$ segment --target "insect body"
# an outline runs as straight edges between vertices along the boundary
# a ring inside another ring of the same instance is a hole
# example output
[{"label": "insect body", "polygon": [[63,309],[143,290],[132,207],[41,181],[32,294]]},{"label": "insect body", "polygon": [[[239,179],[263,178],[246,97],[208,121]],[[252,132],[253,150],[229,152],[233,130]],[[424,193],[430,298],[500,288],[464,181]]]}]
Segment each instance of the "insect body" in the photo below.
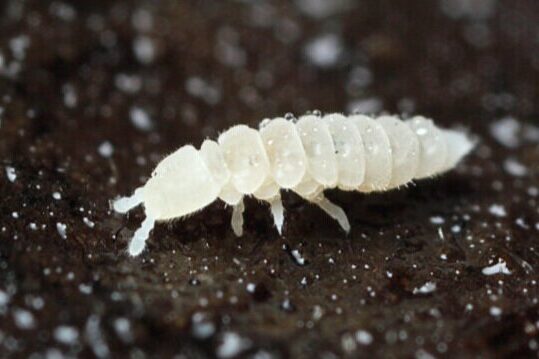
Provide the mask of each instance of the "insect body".
[{"label": "insect body", "polygon": [[137,189],[132,196],[118,199],[112,204],[116,212],[125,213],[140,204],[144,205],[146,218],[129,243],[129,253],[134,256],[141,253],[155,222],[176,219],[200,210],[218,198],[233,207],[231,225],[236,235],[241,237],[243,230],[243,196],[252,196],[269,204],[276,228],[280,234],[285,216],[280,194],[281,189],[292,190],[305,199],[315,204],[337,221],[347,233],[351,228],[345,212],[325,197],[323,191],[332,188],[360,192],[383,191],[405,185],[413,180],[429,177],[450,170],[473,148],[474,142],[463,132],[437,128],[431,120],[418,116],[405,121],[393,116],[370,117],[363,115],[328,114],[324,116],[306,115],[293,122],[282,118],[263,121],[258,131],[243,125],[234,126],[220,135],[217,141],[205,140],[199,150],[190,145],[185,145],[162,160],[144,186]]}]

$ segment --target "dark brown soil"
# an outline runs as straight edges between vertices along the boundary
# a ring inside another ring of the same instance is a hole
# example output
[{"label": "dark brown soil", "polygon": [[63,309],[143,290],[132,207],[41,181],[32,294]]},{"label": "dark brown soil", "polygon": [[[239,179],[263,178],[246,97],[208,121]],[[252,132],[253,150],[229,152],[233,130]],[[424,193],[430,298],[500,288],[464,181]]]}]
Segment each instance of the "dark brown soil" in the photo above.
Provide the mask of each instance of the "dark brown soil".
[{"label": "dark brown soil", "polygon": [[[234,357],[266,358],[411,357],[493,358],[537,357],[539,345],[539,126],[539,2],[534,0],[298,1],[32,1],[4,0],[0,4],[0,356],[40,358],[85,357],[177,358]],[[391,193],[368,195],[334,191],[327,195],[345,208],[354,227],[348,237],[317,208],[287,192],[284,236],[277,236],[266,205],[247,200],[245,236],[236,239],[230,228],[230,210],[218,201],[194,216],[155,228],[144,255],[133,259],[126,255],[126,243],[143,218],[140,209],[127,217],[111,213],[108,201],[141,185],[162,157],[185,143],[197,144],[238,122],[255,126],[264,118],[318,109],[324,112],[354,111],[425,114],[445,126],[463,125],[479,137],[479,146],[455,172]],[[504,273],[487,275],[505,265]]]}]

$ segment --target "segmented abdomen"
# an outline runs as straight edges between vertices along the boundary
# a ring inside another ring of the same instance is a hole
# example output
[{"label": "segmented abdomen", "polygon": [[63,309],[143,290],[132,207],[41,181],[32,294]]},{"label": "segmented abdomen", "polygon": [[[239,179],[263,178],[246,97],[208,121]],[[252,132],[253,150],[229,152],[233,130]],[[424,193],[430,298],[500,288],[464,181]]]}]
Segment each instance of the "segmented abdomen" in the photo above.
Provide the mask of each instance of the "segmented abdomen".
[{"label": "segmented abdomen", "polygon": [[345,116],[340,114],[329,114],[324,116],[306,115],[295,121],[279,118],[263,121],[258,131],[243,125],[235,126],[224,132],[218,139],[224,162],[230,173],[230,182],[223,191],[223,199],[237,191],[237,196],[241,194],[252,194],[261,199],[272,198],[281,188],[294,190],[304,197],[309,198],[324,189],[337,187],[344,190],[356,190],[364,192],[385,190],[403,185],[415,179],[431,176],[451,168],[459,157],[458,150],[449,145],[447,140],[459,132],[439,129],[429,120],[420,116],[404,121],[392,116],[383,116],[376,118],[360,115]]}]

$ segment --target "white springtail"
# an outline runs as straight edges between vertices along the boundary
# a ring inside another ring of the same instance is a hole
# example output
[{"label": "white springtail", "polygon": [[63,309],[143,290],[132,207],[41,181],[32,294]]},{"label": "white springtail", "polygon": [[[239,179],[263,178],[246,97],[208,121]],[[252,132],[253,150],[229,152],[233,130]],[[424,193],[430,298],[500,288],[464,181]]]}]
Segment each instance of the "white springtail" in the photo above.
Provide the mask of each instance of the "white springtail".
[{"label": "white springtail", "polygon": [[113,204],[115,212],[125,213],[140,204],[144,205],[146,218],[129,243],[129,254],[135,256],[144,250],[146,241],[156,221],[166,221],[185,216],[203,208],[218,198],[233,207],[232,227],[236,235],[241,236],[243,231],[243,197],[247,195],[269,203],[277,230],[281,233],[284,217],[284,209],[281,201],[280,189],[292,190],[305,199],[316,204],[339,223],[347,233],[351,228],[344,210],[324,197],[324,189],[338,188],[342,190],[366,192],[389,190],[406,184],[415,179],[430,177],[452,169],[474,146],[474,142],[464,132],[437,128],[431,120],[418,116],[405,121],[393,116],[372,117],[361,115],[328,114],[324,116],[306,115],[295,121],[279,118],[262,121],[259,131],[244,125],[234,126],[221,134],[217,141],[205,140],[199,150],[190,145],[185,145],[162,160],[144,186],[137,189],[132,196],[118,199]]}]

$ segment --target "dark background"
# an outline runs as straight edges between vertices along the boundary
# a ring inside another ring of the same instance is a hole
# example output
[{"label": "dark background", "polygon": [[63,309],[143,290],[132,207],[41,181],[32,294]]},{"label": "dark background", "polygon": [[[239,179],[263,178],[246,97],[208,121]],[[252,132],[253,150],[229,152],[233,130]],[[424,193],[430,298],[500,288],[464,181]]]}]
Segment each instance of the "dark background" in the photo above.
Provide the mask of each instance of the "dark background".
[{"label": "dark background", "polygon": [[[2,357],[164,357],[191,358],[244,356],[253,358],[420,357],[537,357],[539,345],[539,215],[538,211],[539,111],[539,1],[531,0],[350,1],[346,0],[248,1],[3,1],[0,6],[0,351]],[[444,126],[464,126],[480,140],[478,147],[454,172],[398,191],[371,195],[334,191],[327,195],[345,208],[353,227],[348,237],[317,208],[290,193],[285,194],[286,217],[283,237],[277,236],[266,205],[247,200],[245,236],[236,239],[229,226],[230,210],[218,201],[197,215],[155,228],[144,254],[134,259],[126,256],[126,243],[143,218],[140,209],[127,217],[111,213],[108,201],[143,184],[161,157],[187,142],[196,144],[238,122],[256,126],[261,119],[317,109],[327,112],[360,110],[369,113],[424,114]],[[506,272],[487,276],[482,272],[500,262]]]}]

